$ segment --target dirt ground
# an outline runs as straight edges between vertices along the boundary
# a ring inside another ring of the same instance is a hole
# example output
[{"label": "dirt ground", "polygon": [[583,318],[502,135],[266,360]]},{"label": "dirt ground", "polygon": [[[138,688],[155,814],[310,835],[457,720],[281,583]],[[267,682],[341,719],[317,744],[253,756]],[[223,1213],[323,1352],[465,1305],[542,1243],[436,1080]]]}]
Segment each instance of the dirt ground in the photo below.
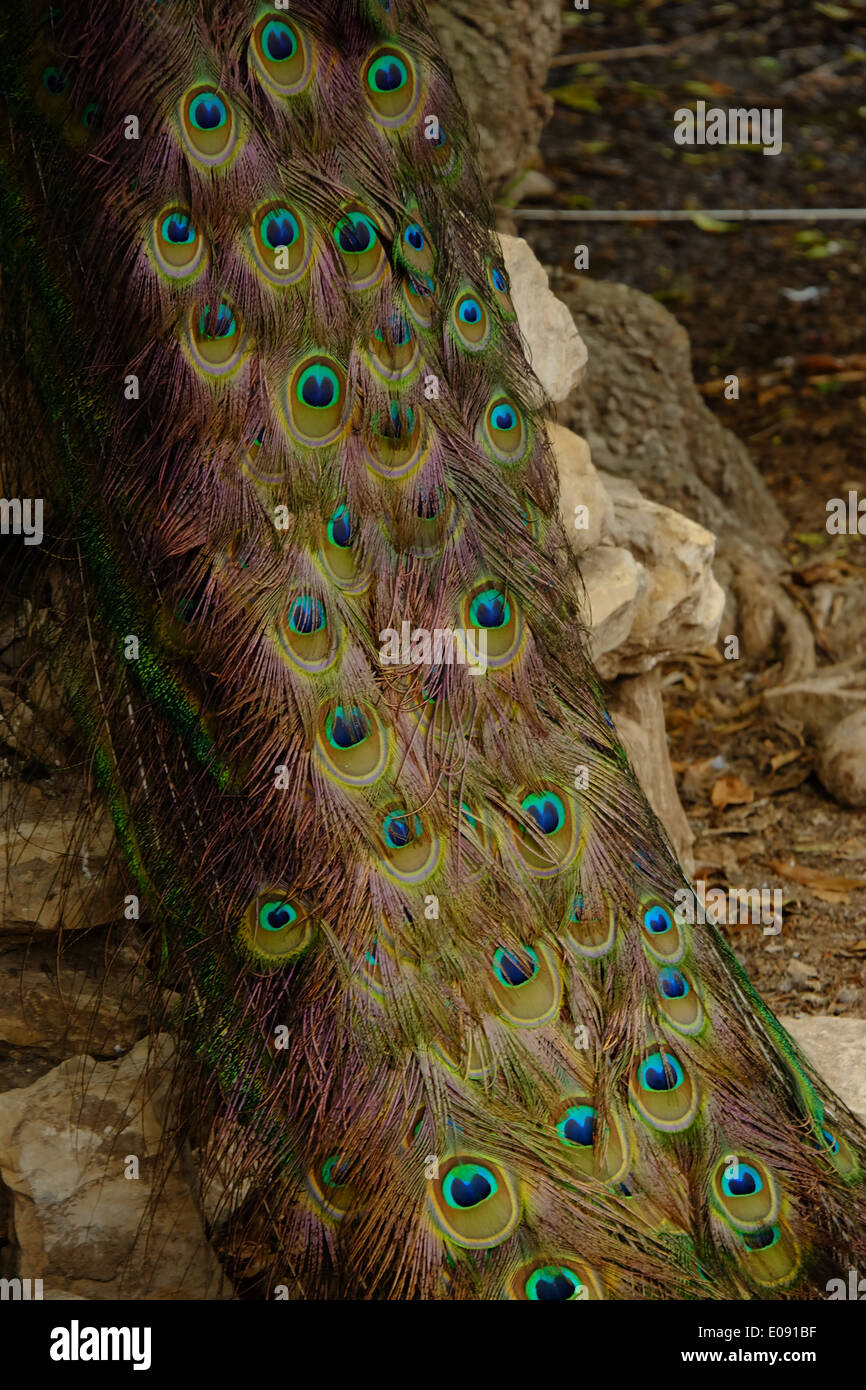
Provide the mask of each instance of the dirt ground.
[{"label": "dirt ground", "polygon": [[[729,3],[608,0],[581,14],[566,6],[562,53],[580,56],[553,69],[548,84],[558,104],[543,144],[543,170],[557,187],[541,203],[558,208],[866,207],[866,1]],[[550,271],[553,288],[567,300],[575,244],[589,245],[591,275],[636,286],[665,303],[691,334],[695,378],[718,417],[744,441],[787,520],[788,589],[810,617],[821,664],[866,654],[866,536],[828,536],[825,503],[854,489],[866,494],[866,222],[795,222],[726,227],[703,224],[518,222]],[[728,938],[776,1012],[866,1015],[866,815],[837,807],[815,779],[809,750],[796,727],[782,727],[753,698],[778,678],[778,666],[753,664],[746,672],[709,657],[671,663],[664,670],[671,751],[683,801],[695,829],[697,873],[709,886],[783,889],[783,930],[775,937],[754,926],[727,927]],[[743,147],[679,148],[673,141],[673,111],[702,97],[709,105],[783,108],[785,150],[778,158]],[[713,805],[713,787],[728,774],[744,786],[740,803]],[[740,400],[725,401],[719,383],[731,372],[740,376]],[[663,50],[613,58],[610,51],[649,46]]]}]

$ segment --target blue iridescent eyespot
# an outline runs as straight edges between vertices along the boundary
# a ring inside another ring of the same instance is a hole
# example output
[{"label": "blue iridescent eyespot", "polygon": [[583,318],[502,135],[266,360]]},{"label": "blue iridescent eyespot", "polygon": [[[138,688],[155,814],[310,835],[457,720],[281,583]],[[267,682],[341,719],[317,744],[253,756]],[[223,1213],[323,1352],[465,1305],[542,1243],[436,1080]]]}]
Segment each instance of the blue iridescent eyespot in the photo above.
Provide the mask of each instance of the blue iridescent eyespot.
[{"label": "blue iridescent eyespot", "polygon": [[168,215],[161,224],[161,234],[165,241],[178,245],[189,244],[195,241],[196,233],[190,218],[184,214],[177,212]]},{"label": "blue iridescent eyespot", "polygon": [[367,76],[367,80],[371,90],[377,93],[394,93],[400,91],[409,82],[409,73],[405,62],[395,54],[387,54],[378,58],[370,65]]},{"label": "blue iridescent eyespot", "polygon": [[211,311],[211,305],[205,305],[200,315],[199,322],[200,337],[204,339],[227,338],[235,335],[237,331],[237,321],[234,313],[230,306],[223,302],[219,305],[215,314]]},{"label": "blue iridescent eyespot", "polygon": [[351,545],[353,537],[350,514],[347,506],[342,505],[335,510],[328,523],[328,536],[331,543],[341,548],[345,548]]},{"label": "blue iridescent eyespot", "polygon": [[376,241],[378,233],[375,225],[368,215],[358,212],[351,212],[336,225],[334,236],[339,248],[346,254],[359,254],[369,250]]},{"label": "blue iridescent eyespot", "polygon": [[498,1183],[493,1173],[483,1165],[471,1163],[457,1165],[448,1172],[442,1185],[442,1192],[449,1207],[465,1210],[476,1207],[496,1193],[498,1189]]},{"label": "blue iridescent eyespot", "polygon": [[404,235],[407,244],[412,247],[415,251],[419,251],[423,249],[425,242],[425,238],[422,228],[417,224],[412,224],[406,228]]},{"label": "blue iridescent eyespot", "polygon": [[263,242],[274,249],[281,247],[291,247],[298,239],[300,235],[300,228],[296,218],[288,209],[280,208],[270,211],[261,221],[261,235]]},{"label": "blue iridescent eyespot", "polygon": [[684,1073],[677,1059],[667,1052],[663,1053],[658,1051],[653,1053],[640,1064],[638,1076],[640,1084],[643,1089],[655,1092],[671,1092],[677,1090],[683,1083]]},{"label": "blue iridescent eyespot", "polygon": [[558,1121],[556,1128],[561,1139],[568,1144],[581,1147],[589,1147],[593,1145],[597,1113],[595,1109],[587,1105],[571,1106]]},{"label": "blue iridescent eyespot", "polygon": [[561,798],[550,790],[539,794],[533,794],[523,799],[521,805],[540,831],[546,835],[554,834],[562,828],[566,820],[565,806]]},{"label": "blue iridescent eyespot", "polygon": [[298,914],[294,907],[287,901],[275,901],[267,901],[260,907],[258,917],[258,924],[265,931],[280,931],[297,920]]},{"label": "blue iridescent eyespot", "polygon": [[339,397],[340,389],[339,380],[335,372],[323,364],[317,363],[304,371],[299,377],[296,389],[298,400],[306,406],[317,409],[324,409],[332,406]]},{"label": "blue iridescent eyespot", "polygon": [[297,40],[290,27],[281,21],[270,20],[264,27],[261,38],[262,48],[268,59],[274,62],[282,62],[293,56],[297,49]]},{"label": "blue iridescent eyespot", "polygon": [[654,935],[664,934],[673,928],[673,920],[670,913],[660,905],[653,905],[644,914],[643,920],[646,930]]},{"label": "blue iridescent eyespot", "polygon": [[211,131],[219,129],[228,122],[228,112],[225,102],[214,92],[203,92],[194,98],[189,107],[189,116],[192,123],[199,131]]},{"label": "blue iridescent eyespot", "polygon": [[508,288],[505,277],[499,268],[494,266],[491,270],[491,280],[495,289],[502,293],[506,293]]},{"label": "blue iridescent eyespot", "polygon": [[657,979],[657,986],[660,994],[669,999],[677,999],[685,997],[689,992],[689,984],[683,975],[678,971],[672,968],[665,968],[659,972]]},{"label": "blue iridescent eyespot", "polygon": [[522,947],[519,955],[500,947],[494,957],[494,973],[501,984],[508,988],[519,987],[532,979],[538,970],[538,957],[535,951],[528,947]]},{"label": "blue iridescent eyespot", "polygon": [[756,1169],[748,1164],[739,1162],[733,1171],[726,1171],[721,1180],[722,1191],[727,1196],[731,1197],[750,1196],[759,1193],[764,1186],[762,1178]]},{"label": "blue iridescent eyespot", "polygon": [[578,1277],[572,1270],[562,1266],[544,1266],[534,1271],[526,1282],[525,1289],[527,1298],[531,1301],[569,1301],[579,1299],[583,1287]]},{"label": "blue iridescent eyespot", "polygon": [[369,721],[358,706],[337,706],[333,713],[328,715],[326,722],[326,735],[332,746],[344,750],[355,747],[366,740],[370,733]]},{"label": "blue iridescent eyespot", "polygon": [[303,635],[309,635],[322,629],[326,626],[326,620],[324,606],[318,599],[310,595],[300,595],[293,602],[289,611],[289,627],[292,632]]},{"label": "blue iridescent eyespot", "polygon": [[43,86],[52,95],[63,95],[69,84],[69,76],[66,71],[55,66],[49,66],[43,71],[42,78]]},{"label": "blue iridescent eyespot", "polygon": [[470,606],[470,622],[475,626],[487,629],[501,628],[507,625],[511,618],[511,607],[504,594],[494,588],[486,588],[474,598]]},{"label": "blue iridescent eyespot", "polygon": [[326,1186],[330,1188],[336,1188],[345,1186],[349,1180],[350,1164],[339,1155],[331,1155],[321,1167],[321,1176]]},{"label": "blue iridescent eyespot", "polygon": [[494,429],[505,431],[513,429],[517,423],[517,417],[515,412],[511,406],[506,404],[500,404],[491,412],[491,423]]},{"label": "blue iridescent eyespot", "polygon": [[102,125],[104,117],[104,110],[97,102],[91,102],[85,108],[81,116],[82,124],[89,130],[93,130],[97,129]]},{"label": "blue iridescent eyespot", "polygon": [[403,848],[414,841],[421,838],[422,832],[420,817],[416,815],[412,816],[404,811],[397,811],[389,814],[384,820],[382,826],[385,840],[389,847],[395,849]]},{"label": "blue iridescent eyespot", "polygon": [[821,1128],[821,1136],[830,1152],[834,1154],[838,1154],[840,1149],[839,1141],[831,1132],[824,1128]]},{"label": "blue iridescent eyespot", "polygon": [[481,322],[483,315],[483,311],[481,306],[478,301],[471,296],[466,295],[460,303],[458,310],[458,316],[461,322],[472,325],[475,325]]}]

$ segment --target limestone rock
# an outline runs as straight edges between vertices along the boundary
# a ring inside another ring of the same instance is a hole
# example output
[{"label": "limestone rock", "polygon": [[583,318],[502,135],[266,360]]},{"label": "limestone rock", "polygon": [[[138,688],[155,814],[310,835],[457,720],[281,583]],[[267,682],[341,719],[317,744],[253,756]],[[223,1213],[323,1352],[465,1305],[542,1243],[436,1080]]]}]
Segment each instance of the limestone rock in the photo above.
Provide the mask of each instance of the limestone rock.
[{"label": "limestone rock", "polygon": [[609,703],[609,709],[615,723],[617,732],[650,805],[666,830],[679,860],[688,875],[692,875],[694,868],[692,849],[695,837],[680,801],[669,755],[661,690],[657,671],[635,677],[620,679],[615,683]]},{"label": "limestone rock", "polygon": [[866,705],[836,725],[827,728],[819,741],[816,752],[816,772],[823,785],[839,804],[856,808],[866,807]]},{"label": "limestone rock", "polygon": [[[560,487],[560,509],[567,536],[575,552],[578,556],[612,537],[614,519],[614,509],[612,500],[592,463],[589,446],[585,440],[560,425],[548,424],[547,430],[557,463]],[[586,508],[586,528],[575,523],[584,520],[584,513],[576,518],[575,509],[579,507]]]},{"label": "limestone rock", "polygon": [[669,508],[658,505],[644,497],[632,483],[601,472],[600,476],[613,498],[615,512],[613,534],[616,544],[628,550],[645,571],[646,583],[626,637],[598,664],[602,675],[609,678],[621,674],[635,674],[650,670],[662,657],[702,648],[715,642],[724,607],[724,593],[713,574],[712,565],[715,549],[715,537],[701,526]]},{"label": "limestone rock", "polygon": [[601,546],[587,553],[581,562],[581,573],[585,590],[583,616],[589,627],[589,649],[593,660],[601,669],[601,660],[607,652],[618,650],[630,632],[638,606],[646,588],[646,573],[627,549],[610,546]]},{"label": "limestone rock", "polygon": [[866,1121],[866,1067],[863,1060],[866,1055],[866,1019],[812,1015],[799,1018],[787,1017],[780,1020],[823,1078],[855,1114]]},{"label": "limestone rock", "polygon": [[[155,1209],[148,1210],[171,1073],[172,1039],[162,1034],[149,1060],[147,1042],[141,1041],[119,1063],[99,1063],[87,1056],[72,1057],[28,1087],[0,1094],[0,1178],[11,1196],[10,1236],[17,1248],[17,1276],[43,1279],[47,1292],[97,1299],[210,1299],[230,1296],[231,1290],[207,1241],[189,1179],[177,1163],[161,1181]],[[139,1178],[124,1176],[130,1155],[139,1159]]]},{"label": "limestone rock", "polygon": [[554,402],[563,401],[581,381],[587,360],[587,351],[569,310],[550,290],[547,273],[526,241],[520,238],[504,235],[500,238],[506,267],[511,283],[511,295],[521,332],[527,344],[531,365],[546,395]]}]

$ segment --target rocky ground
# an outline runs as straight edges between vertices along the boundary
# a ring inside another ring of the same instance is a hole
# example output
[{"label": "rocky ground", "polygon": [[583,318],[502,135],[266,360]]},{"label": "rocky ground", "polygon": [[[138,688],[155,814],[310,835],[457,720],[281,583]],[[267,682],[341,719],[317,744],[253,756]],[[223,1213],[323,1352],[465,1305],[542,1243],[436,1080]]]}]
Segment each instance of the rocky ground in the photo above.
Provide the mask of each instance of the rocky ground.
[{"label": "rocky ground", "polygon": [[[516,217],[516,224],[550,270],[552,287],[570,304],[589,347],[588,377],[559,416],[588,437],[600,467],[632,477],[649,496],[705,521],[718,537],[721,582],[736,585],[735,543],[748,530],[754,555],[763,541],[779,557],[778,582],[811,634],[819,668],[866,658],[866,537],[826,534],[826,502],[856,489],[866,497],[866,227],[859,222],[766,224],[735,228],[708,224],[537,222]],[[621,3],[578,14],[564,6],[563,54],[577,54],[550,73],[557,111],[543,141],[543,184],[525,204],[555,208],[810,207],[866,205],[866,10],[859,4]],[[694,831],[696,871],[712,886],[779,887],[784,893],[784,931],[776,938],[739,926],[728,934],[771,1005],[781,1014],[866,1014],[866,815],[838,804],[815,774],[821,735],[866,701],[857,677],[819,709],[819,728],[809,728],[813,696],[763,699],[786,675],[778,645],[732,664],[715,651],[666,663],[662,679],[672,758],[682,799]],[[749,488],[729,447],[711,439],[717,474],[701,461],[713,428],[683,429],[682,399],[669,386],[684,364],[673,359],[664,320],[615,313],[573,268],[573,247],[588,244],[591,277],[636,287],[670,310],[690,334],[694,378],[716,420],[745,444],[776,505],[766,506]],[[785,151],[776,159],[742,148],[677,149],[672,140],[672,112],[701,98],[710,105],[782,107]],[[644,393],[636,410],[626,380],[611,378],[632,329],[631,381]],[[688,470],[693,459],[724,505],[714,510]],[[740,376],[740,400],[724,400],[721,383],[730,372]],[[721,630],[738,632],[730,606]]]}]

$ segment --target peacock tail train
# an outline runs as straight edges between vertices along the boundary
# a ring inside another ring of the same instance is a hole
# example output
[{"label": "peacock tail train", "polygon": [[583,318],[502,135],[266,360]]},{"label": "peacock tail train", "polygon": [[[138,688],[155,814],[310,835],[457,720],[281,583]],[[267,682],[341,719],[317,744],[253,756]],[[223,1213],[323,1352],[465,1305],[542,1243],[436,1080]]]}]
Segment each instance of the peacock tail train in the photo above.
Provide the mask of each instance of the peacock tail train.
[{"label": "peacock tail train", "polygon": [[5,108],[0,140],[5,377],[27,383],[31,407],[9,423],[4,463],[49,505],[51,554],[64,573],[63,623],[53,658],[89,748],[90,780],[110,806],[134,891],[148,904],[159,979],[182,998],[183,1113],[207,1119],[230,1163],[233,1232],[268,1250],[266,1290],[282,1284],[292,1297],[583,1299],[817,1298],[829,1277],[866,1260],[863,1130],[805,1063],[713,927],[688,921],[691,890],[633,776],[580,639],[578,578],[558,515],[555,472],[463,111],[417,0],[292,0],[291,11],[246,0],[40,0],[3,16],[0,55]]}]

